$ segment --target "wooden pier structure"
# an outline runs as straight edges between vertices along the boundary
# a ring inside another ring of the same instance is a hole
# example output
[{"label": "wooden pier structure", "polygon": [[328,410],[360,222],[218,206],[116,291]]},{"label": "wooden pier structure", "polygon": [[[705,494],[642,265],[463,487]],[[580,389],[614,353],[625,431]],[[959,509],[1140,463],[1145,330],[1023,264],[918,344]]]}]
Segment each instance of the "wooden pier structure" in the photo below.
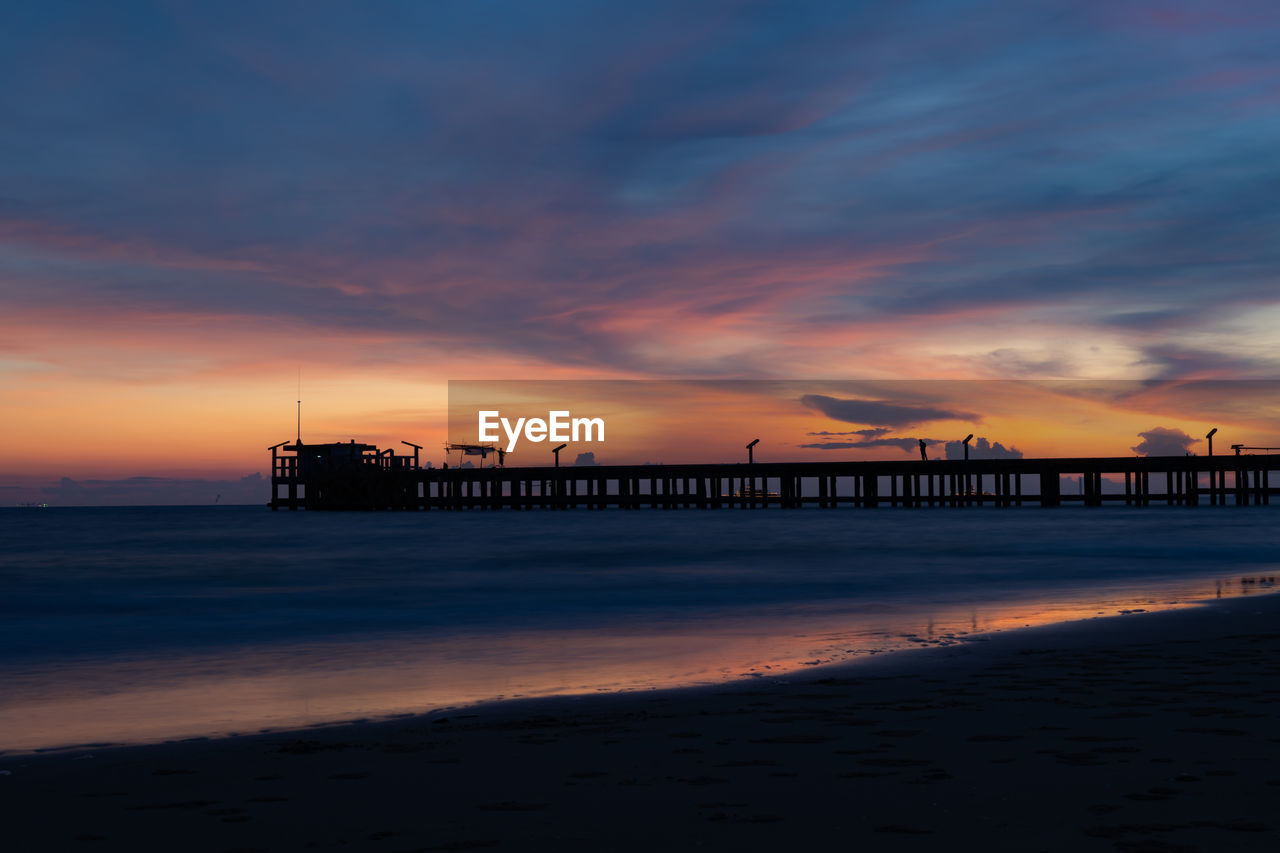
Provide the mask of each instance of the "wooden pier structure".
[{"label": "wooden pier structure", "polygon": [[353,442],[330,444],[283,443],[272,447],[272,510],[480,510],[693,508],[920,507],[1107,505],[1269,505],[1272,472],[1280,469],[1280,454],[1216,456],[1125,457],[901,461],[855,461],[554,467],[423,468],[419,464],[419,446],[404,441],[414,452],[403,454]]}]

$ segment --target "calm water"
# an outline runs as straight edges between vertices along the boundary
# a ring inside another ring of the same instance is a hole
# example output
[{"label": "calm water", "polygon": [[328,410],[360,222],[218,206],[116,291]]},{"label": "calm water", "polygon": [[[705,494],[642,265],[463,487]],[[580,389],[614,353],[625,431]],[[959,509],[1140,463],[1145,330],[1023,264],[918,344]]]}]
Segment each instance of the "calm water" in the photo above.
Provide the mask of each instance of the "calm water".
[{"label": "calm water", "polygon": [[234,507],[0,510],[0,748],[21,750],[90,742],[131,742],[296,726],[415,711],[492,698],[658,687],[766,675],[916,644],[959,642],[976,632],[1176,603],[1261,589],[1240,579],[1277,574],[1278,514],[1270,507],[875,510],[364,514],[279,513]]}]

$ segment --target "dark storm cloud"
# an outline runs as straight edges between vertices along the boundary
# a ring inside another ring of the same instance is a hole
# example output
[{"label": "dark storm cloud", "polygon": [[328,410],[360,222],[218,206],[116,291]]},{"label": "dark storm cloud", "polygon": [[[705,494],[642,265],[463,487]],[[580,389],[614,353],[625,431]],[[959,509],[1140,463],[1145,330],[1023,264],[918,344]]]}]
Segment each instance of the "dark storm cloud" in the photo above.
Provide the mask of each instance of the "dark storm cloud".
[{"label": "dark storm cloud", "polygon": [[871,428],[867,429],[848,431],[817,431],[805,433],[810,436],[846,436],[855,435],[860,437],[865,440],[873,439],[887,434],[893,430],[886,428]]},{"label": "dark storm cloud", "polygon": [[824,395],[810,394],[801,397],[800,402],[807,407],[814,409],[833,419],[852,423],[901,428],[926,421],[959,419],[964,420],[978,419],[977,415],[960,411],[928,406],[906,405],[891,401],[879,400],[842,399]]},{"label": "dark storm cloud", "polygon": [[[877,448],[882,447],[892,447],[907,452],[915,452],[919,450],[920,439],[912,437],[893,437],[889,438],[876,438],[863,441],[829,442],[812,443],[798,445],[802,448],[826,450]],[[923,439],[927,447],[945,443],[942,439]]]}]

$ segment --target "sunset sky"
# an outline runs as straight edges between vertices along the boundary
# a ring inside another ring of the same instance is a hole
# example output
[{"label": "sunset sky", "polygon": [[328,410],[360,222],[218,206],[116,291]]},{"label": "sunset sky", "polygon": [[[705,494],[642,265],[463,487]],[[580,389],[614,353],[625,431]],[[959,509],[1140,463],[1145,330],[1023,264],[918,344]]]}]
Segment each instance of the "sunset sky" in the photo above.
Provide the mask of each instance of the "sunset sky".
[{"label": "sunset sky", "polygon": [[[1280,376],[1280,9],[1272,0],[1203,2],[587,3],[139,3],[11,3],[0,31],[0,504],[68,496],[65,482],[150,477],[134,494],[268,473],[266,446],[292,437],[300,372],[306,438],[440,446],[446,439],[448,379],[814,379],[891,379],[1269,379]],[[1097,452],[1123,454],[1156,426],[1203,436],[1203,413],[1185,399],[1167,411],[1127,397]],[[1058,431],[983,411],[980,434],[1033,455],[1084,452],[1079,437],[1041,408]],[[772,454],[857,452],[800,448],[817,432],[889,427],[841,420],[799,400],[772,436]],[[1230,394],[1237,441],[1279,443],[1262,413]],[[964,418],[892,433],[951,439]],[[709,462],[741,448],[737,434],[706,453]]]}]

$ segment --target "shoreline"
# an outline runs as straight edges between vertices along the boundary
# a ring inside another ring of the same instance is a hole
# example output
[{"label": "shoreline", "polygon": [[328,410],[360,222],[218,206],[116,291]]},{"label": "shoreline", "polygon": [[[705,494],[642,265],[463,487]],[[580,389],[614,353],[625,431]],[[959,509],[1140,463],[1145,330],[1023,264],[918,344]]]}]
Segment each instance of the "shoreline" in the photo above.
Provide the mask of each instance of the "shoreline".
[{"label": "shoreline", "polygon": [[1280,735],[1272,722],[1280,691],[1280,595],[1256,593],[1173,610],[1095,618],[988,634],[952,646],[909,649],[855,662],[713,686],[503,701],[375,722],[359,722],[212,740],[0,755],[0,790],[14,812],[9,835],[48,849],[80,843],[92,850],[170,849],[175,837],[189,850],[369,849],[373,850],[546,849],[754,849],[839,840],[883,849],[920,850],[959,840],[1009,850],[1264,850],[1280,843],[1272,813],[1280,801]]}]

